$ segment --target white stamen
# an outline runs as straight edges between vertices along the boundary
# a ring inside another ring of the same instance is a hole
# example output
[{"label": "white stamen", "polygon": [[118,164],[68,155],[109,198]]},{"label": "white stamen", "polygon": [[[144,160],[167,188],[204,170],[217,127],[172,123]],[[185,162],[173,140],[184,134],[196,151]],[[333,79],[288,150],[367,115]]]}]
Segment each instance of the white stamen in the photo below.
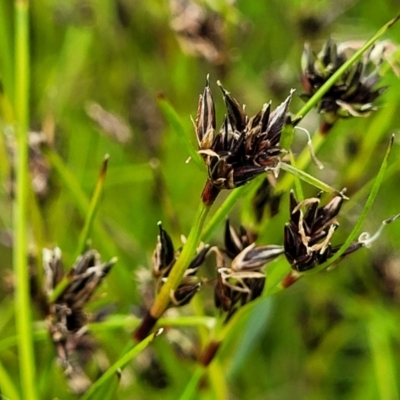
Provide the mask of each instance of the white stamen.
[{"label": "white stamen", "polygon": [[305,132],[308,138],[307,145],[308,146],[311,157],[314,163],[320,170],[324,169],[324,165],[320,162],[316,156],[315,152],[312,145],[311,137],[308,131],[304,128],[297,126],[293,129],[297,129],[302,131]]},{"label": "white stamen", "polygon": [[371,236],[368,232],[364,232],[359,236],[358,241],[358,242],[362,243],[366,247],[370,247],[373,242],[380,236],[385,226],[391,223],[400,217],[400,213],[385,220],[381,223],[381,225],[375,234]]}]

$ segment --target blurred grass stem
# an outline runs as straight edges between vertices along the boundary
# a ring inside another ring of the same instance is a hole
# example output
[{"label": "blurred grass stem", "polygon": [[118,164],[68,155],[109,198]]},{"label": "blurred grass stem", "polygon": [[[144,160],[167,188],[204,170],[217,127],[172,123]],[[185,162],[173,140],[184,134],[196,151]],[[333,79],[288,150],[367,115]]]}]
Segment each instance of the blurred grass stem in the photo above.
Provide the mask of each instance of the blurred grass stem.
[{"label": "blurred grass stem", "polygon": [[14,104],[16,121],[15,122],[18,153],[16,171],[16,195],[13,210],[13,222],[15,231],[13,265],[16,278],[15,290],[16,328],[18,335],[18,348],[22,390],[24,399],[37,399],[36,386],[34,353],[33,349],[32,330],[28,259],[27,222],[28,197],[29,193],[28,146],[29,124],[29,86],[30,82],[29,69],[29,1],[17,0],[15,6],[15,100]]}]

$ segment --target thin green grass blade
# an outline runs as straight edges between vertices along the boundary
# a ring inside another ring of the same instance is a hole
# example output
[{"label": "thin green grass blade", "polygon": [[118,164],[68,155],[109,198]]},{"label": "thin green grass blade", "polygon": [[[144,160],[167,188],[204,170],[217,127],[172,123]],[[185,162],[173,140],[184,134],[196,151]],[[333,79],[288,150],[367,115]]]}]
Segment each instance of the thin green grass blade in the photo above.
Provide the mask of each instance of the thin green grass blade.
[{"label": "thin green grass blade", "polygon": [[8,373],[1,363],[0,364],[0,377],[1,399],[19,400],[21,398],[19,393],[16,387],[15,386],[12,378]]},{"label": "thin green grass blade", "polygon": [[[0,341],[0,351],[2,351],[11,347],[17,346],[19,341],[19,337],[17,336],[10,336]],[[48,338],[49,334],[47,329],[41,329],[39,330],[34,330],[32,334],[32,337],[34,341],[42,341]]]},{"label": "thin green grass blade", "polygon": [[[89,207],[87,211],[86,218],[83,229],[80,236],[78,246],[76,253],[76,258],[84,252],[86,247],[87,241],[91,231],[98,207],[102,191],[107,169],[108,163],[108,154],[104,158],[98,179],[96,185]],[[60,295],[65,289],[69,283],[70,276],[67,273],[64,277],[54,290],[51,296],[50,302],[54,302]],[[82,203],[86,203],[86,198],[84,201],[84,195],[83,198],[78,190],[77,191],[78,197]]]},{"label": "thin green grass blade", "polygon": [[228,375],[229,380],[233,379],[238,376],[256,345],[258,343],[262,340],[262,336],[268,328],[269,322],[271,318],[273,304],[271,298],[263,298],[257,301],[246,322],[245,327],[239,334],[241,335],[237,345],[235,354],[232,361]]},{"label": "thin green grass blade", "polygon": [[118,388],[120,381],[120,374],[115,374],[112,379],[109,380],[108,387],[106,387],[108,385],[104,385],[105,387],[103,387],[101,393],[97,392],[97,394],[96,399],[101,400],[114,400],[116,397],[116,392]]},{"label": "thin green grass blade", "polygon": [[109,157],[110,156],[106,155],[103,160],[102,166],[100,172],[95,188],[90,204],[86,219],[79,240],[78,247],[76,253],[77,256],[81,255],[85,250],[87,245],[87,241],[91,232],[93,224],[94,219],[96,215],[100,201],[107,170]]},{"label": "thin green grass blade", "polygon": [[0,54],[1,76],[1,82],[7,94],[12,102],[14,99],[14,93],[15,69],[14,60],[12,56],[13,52],[13,37],[12,19],[9,18],[13,4],[10,2],[3,2],[0,8],[0,19],[2,22],[0,25]]},{"label": "thin green grass blade", "polygon": [[[57,173],[60,180],[63,185],[69,192],[74,202],[82,217],[84,218],[89,214],[90,202],[85,193],[80,186],[75,176],[67,166],[59,155],[53,150],[48,148],[44,150],[46,158],[56,173]],[[95,219],[93,229],[96,233],[101,246],[110,257],[114,256],[116,253],[116,248],[108,233],[105,230],[102,225]],[[107,221],[111,227],[114,223],[114,221]]]},{"label": "thin green grass blade", "polygon": [[196,398],[196,394],[198,393],[198,388],[200,380],[202,377],[204,373],[204,368],[199,366],[192,374],[190,379],[183,393],[182,394],[179,398],[179,400],[192,400]]},{"label": "thin green grass blade", "polygon": [[335,254],[335,255],[322,264],[316,268],[305,273],[306,274],[316,273],[327,268],[340,258],[341,256],[355,239],[359,233],[362,226],[373,204],[385,175],[394,141],[394,135],[392,135],[384,158],[379,171],[376,178],[361,214],[358,219],[356,224],[344,243],[340,248]]},{"label": "thin green grass blade", "polygon": [[326,192],[334,194],[338,194],[340,192],[339,191],[319,180],[305,172],[298,169],[288,164],[282,162],[279,164],[279,168],[287,172],[288,172],[297,178],[306,182],[313,186],[318,188]]},{"label": "thin green grass blade", "polygon": [[158,104],[166,119],[174,131],[182,142],[186,147],[188,151],[191,158],[199,168],[201,171],[205,171],[205,165],[199,153],[195,149],[182,123],[178,114],[170,103],[163,95],[157,97]]},{"label": "thin green grass blade", "polygon": [[387,317],[386,313],[379,313],[379,308],[374,308],[371,316],[367,325],[367,330],[371,353],[375,371],[375,377],[376,383],[381,400],[399,400],[398,384],[396,367],[395,350],[391,344],[391,337],[386,319]]},{"label": "thin green grass blade", "polygon": [[[294,175],[292,175],[294,179],[295,191],[296,197],[300,203],[304,198],[304,195],[302,187],[300,178]],[[298,168],[292,152],[289,153],[291,165],[292,166],[298,170],[300,171],[302,170]]]},{"label": "thin green grass blade", "polygon": [[[140,319],[131,315],[128,316],[124,315],[113,315],[108,317],[105,321],[90,323],[87,325],[88,331],[99,332],[107,331],[109,330],[122,328],[127,329],[135,329],[140,323]],[[215,325],[216,321],[214,317],[200,316],[191,316],[183,316],[160,318],[158,321],[158,326],[185,327],[204,327],[211,330]],[[2,341],[0,341],[0,350],[1,346]]]},{"label": "thin green grass blade", "polygon": [[92,385],[81,398],[81,400],[86,400],[90,398],[98,389],[102,388],[105,383],[117,373],[121,369],[141,352],[158,336],[162,333],[163,329],[159,329],[154,333],[150,335],[127,352],[118,360],[96,381]]},{"label": "thin green grass blade", "polygon": [[83,216],[87,215],[90,203],[85,194],[82,190],[73,173],[70,171],[61,158],[55,151],[49,148],[45,148],[44,151],[46,158],[52,167],[58,175],[62,183],[69,191],[72,195],[76,205],[80,212]]},{"label": "thin green grass blade", "polygon": [[[296,160],[296,166],[299,170],[303,170],[307,168],[311,161],[311,156],[309,148],[306,146]],[[275,191],[278,193],[286,191],[286,190],[290,189],[294,179],[294,175],[286,174],[283,178],[278,180]],[[315,153],[317,152],[324,142],[325,137],[316,131],[312,138],[312,146]]]}]

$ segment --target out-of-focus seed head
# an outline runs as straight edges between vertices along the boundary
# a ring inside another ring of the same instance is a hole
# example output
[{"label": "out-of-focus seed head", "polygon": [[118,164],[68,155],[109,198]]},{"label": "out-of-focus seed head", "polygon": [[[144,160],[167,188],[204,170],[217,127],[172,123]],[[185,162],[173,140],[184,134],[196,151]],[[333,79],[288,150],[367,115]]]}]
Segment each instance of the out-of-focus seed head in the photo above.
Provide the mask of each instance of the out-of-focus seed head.
[{"label": "out-of-focus seed head", "polygon": [[205,5],[207,3],[201,3],[190,0],[169,0],[171,12],[171,21],[170,25],[176,34],[183,51],[191,55],[203,56],[209,62],[218,66],[224,66],[228,60],[225,42],[225,18]]},{"label": "out-of-focus seed head", "polygon": [[[84,325],[85,321],[83,310],[84,305],[87,303],[97,288],[110,271],[117,259],[113,259],[106,263],[102,263],[99,254],[94,250],[90,250],[79,257],[71,270],[65,275],[61,262],[61,252],[59,248],[51,250],[45,249],[43,252],[43,262],[45,274],[45,291],[48,296],[52,295],[53,290],[64,277],[68,278],[68,283],[66,287],[54,302],[55,320],[63,319],[64,316],[68,316],[66,327],[67,331],[77,331]],[[73,321],[72,325],[67,323]]]},{"label": "out-of-focus seed head", "polygon": [[[374,102],[386,89],[386,87],[374,88],[380,79],[379,72],[379,66],[383,59],[383,52],[379,58],[371,57],[372,50],[364,54],[362,58],[344,73],[341,77],[324,95],[318,104],[317,109],[323,116],[323,123],[321,127],[324,134],[328,131],[338,118],[359,117],[365,117],[376,109]],[[306,100],[310,99],[321,86],[354,54],[355,50],[350,44],[343,43],[339,46],[330,38],[316,56],[307,44],[304,49],[301,62],[302,70],[302,82],[305,92],[300,96]]]},{"label": "out-of-focus seed head", "polygon": [[[58,247],[51,250],[43,249],[43,264],[45,277],[44,282],[44,292],[47,297],[46,320],[50,334],[57,352],[58,359],[67,377],[70,388],[76,393],[80,393],[86,390],[91,383],[89,379],[84,372],[81,365],[72,354],[78,351],[78,347],[83,343],[85,326],[89,319],[88,314],[84,311],[84,307],[102,281],[108,274],[115,263],[116,259],[103,263],[95,250],[89,250],[79,257],[70,271],[66,274],[62,266],[61,251]],[[58,284],[64,280],[68,280],[65,288],[53,302],[49,300]]]}]

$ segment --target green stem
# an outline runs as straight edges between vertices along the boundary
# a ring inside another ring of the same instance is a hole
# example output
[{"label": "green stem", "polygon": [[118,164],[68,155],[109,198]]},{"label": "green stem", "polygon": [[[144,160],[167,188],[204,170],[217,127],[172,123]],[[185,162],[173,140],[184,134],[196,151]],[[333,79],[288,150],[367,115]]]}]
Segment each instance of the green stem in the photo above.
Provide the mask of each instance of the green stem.
[{"label": "green stem", "polygon": [[178,287],[187,268],[195,253],[199,243],[202,229],[206,218],[211,207],[211,204],[205,204],[201,202],[199,207],[192,227],[186,242],[180,254],[169,275],[167,280],[162,287],[153,304],[138,328],[134,334],[134,339],[140,341],[144,339],[157,322],[169,305],[171,293]]},{"label": "green stem", "polygon": [[141,352],[149,345],[151,341],[162,333],[162,329],[160,329],[154,333],[128,351],[119,359],[107,370],[104,373],[98,380],[94,382],[81,398],[81,400],[86,400],[105,384],[108,380],[114,376],[118,376],[118,375],[123,367]]},{"label": "green stem", "polygon": [[28,156],[29,112],[29,2],[25,0],[15,1],[15,27],[16,31],[15,44],[15,63],[16,67],[15,90],[15,98],[16,132],[18,147],[16,174],[16,197],[14,205],[13,220],[15,232],[15,239],[13,263],[16,279],[15,295],[14,299],[16,312],[16,328],[19,340],[18,344],[21,378],[21,384],[23,392],[23,398],[37,400],[36,387],[34,353],[33,349],[29,278],[29,272],[27,263],[28,257],[27,229],[28,187],[29,183]]},{"label": "green stem", "polygon": [[229,195],[221,206],[217,210],[204,228],[201,236],[203,241],[206,242],[210,240],[211,236],[219,225],[220,225],[229,213],[246,190],[247,184],[233,190]]},{"label": "green stem", "polygon": [[165,284],[162,287],[151,309],[151,315],[156,318],[159,318],[165,310],[170,302],[170,294],[178,287],[187,268],[195,253],[200,241],[200,235],[207,215],[211,207],[201,203],[198,210],[191,230],[187,240],[179,257],[172,269]]}]

